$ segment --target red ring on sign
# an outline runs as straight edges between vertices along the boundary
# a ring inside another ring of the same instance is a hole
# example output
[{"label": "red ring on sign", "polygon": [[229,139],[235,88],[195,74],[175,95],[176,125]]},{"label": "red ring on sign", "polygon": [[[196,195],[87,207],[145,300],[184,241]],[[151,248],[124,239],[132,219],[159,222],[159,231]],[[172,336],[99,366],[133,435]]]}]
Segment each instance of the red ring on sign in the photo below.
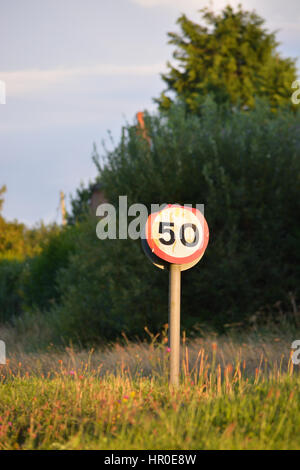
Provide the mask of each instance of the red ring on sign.
[{"label": "red ring on sign", "polygon": [[[146,227],[146,239],[149,246],[152,251],[155,255],[164,260],[171,263],[176,264],[182,264],[189,263],[193,261],[203,255],[207,247],[209,239],[209,231],[207,222],[202,213],[198,209],[194,208],[181,206],[172,204],[168,204],[165,208],[158,212],[150,214],[147,220]],[[182,208],[186,210],[190,210],[199,220],[203,229],[203,241],[200,247],[192,254],[186,257],[175,257],[167,254],[160,249],[156,244],[152,238],[152,227],[154,220],[157,216],[158,213],[163,211],[171,207]]]}]

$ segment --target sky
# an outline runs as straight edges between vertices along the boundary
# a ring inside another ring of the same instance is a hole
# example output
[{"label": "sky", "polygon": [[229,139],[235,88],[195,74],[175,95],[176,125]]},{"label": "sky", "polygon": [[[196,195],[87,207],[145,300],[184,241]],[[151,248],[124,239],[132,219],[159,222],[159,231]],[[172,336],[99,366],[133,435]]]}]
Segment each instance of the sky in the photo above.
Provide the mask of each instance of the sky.
[{"label": "sky", "polygon": [[58,206],[60,189],[65,192],[69,209],[70,194],[74,194],[81,181],[85,183],[94,179],[97,173],[91,158],[93,143],[97,145],[99,153],[103,153],[101,144],[104,139],[109,147],[108,130],[117,144],[122,124],[133,121],[137,112],[143,110],[155,111],[154,97],[158,97],[165,86],[159,75],[166,71],[166,62],[172,58],[173,48],[167,44],[167,32],[178,31],[176,20],[182,12],[195,21],[200,20],[199,9],[209,5],[218,11],[228,4],[236,7],[239,2],[246,10],[254,10],[266,20],[266,26],[270,31],[278,30],[277,37],[281,44],[279,50],[283,55],[296,58],[300,56],[300,0],[230,0],[109,0],[0,0],[0,81],[4,81],[6,86],[6,104],[0,104],[0,186],[7,185],[3,215],[9,220],[17,219],[31,226],[42,220],[46,223],[61,222]]}]

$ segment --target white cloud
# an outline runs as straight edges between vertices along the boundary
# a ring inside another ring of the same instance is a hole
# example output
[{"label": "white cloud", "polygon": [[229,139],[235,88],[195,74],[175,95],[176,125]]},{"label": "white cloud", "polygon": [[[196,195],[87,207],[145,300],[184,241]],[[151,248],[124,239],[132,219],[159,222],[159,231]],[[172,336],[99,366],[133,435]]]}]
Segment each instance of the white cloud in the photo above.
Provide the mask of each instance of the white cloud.
[{"label": "white cloud", "polygon": [[214,10],[218,10],[222,9],[229,4],[233,6],[237,6],[242,0],[131,0],[135,3],[141,6],[148,8],[160,6],[164,6],[172,8],[181,10],[185,12],[188,11],[196,11],[202,8],[207,6],[211,6]]},{"label": "white cloud", "polygon": [[289,0],[289,8],[287,8],[287,4],[282,2],[282,0],[264,0],[263,2],[260,0],[130,0],[134,3],[146,8],[159,7],[166,7],[188,13],[194,13],[204,7],[211,7],[213,10],[218,12],[224,9],[228,4],[235,8],[241,3],[244,9],[252,11],[254,9],[260,14],[267,13],[267,19],[270,20],[277,18],[282,27],[283,18],[289,18],[295,29],[299,23],[299,18],[300,12],[298,0]]},{"label": "white cloud", "polygon": [[37,69],[1,72],[1,80],[6,83],[7,93],[7,97],[23,95],[49,90],[49,88],[58,84],[69,84],[70,80],[74,80],[79,78],[97,76],[147,76],[156,75],[162,72],[165,68],[165,64],[159,63],[158,64],[142,65],[130,65],[124,66],[109,64],[99,64],[94,66],[86,67],[61,68],[45,70]]},{"label": "white cloud", "polygon": [[144,7],[148,7],[165,6],[175,7],[175,8],[184,6],[185,7],[190,7],[199,8],[199,4],[202,3],[206,3],[204,2],[199,2],[199,0],[131,0],[135,3],[140,5]]}]

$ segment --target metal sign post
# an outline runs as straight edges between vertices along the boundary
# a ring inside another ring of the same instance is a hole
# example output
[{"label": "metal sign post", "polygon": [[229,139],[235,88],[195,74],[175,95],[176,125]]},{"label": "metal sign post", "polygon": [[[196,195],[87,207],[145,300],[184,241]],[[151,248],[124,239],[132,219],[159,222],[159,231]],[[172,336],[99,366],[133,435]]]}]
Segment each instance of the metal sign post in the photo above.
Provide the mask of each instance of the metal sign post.
[{"label": "metal sign post", "polygon": [[169,336],[170,358],[170,385],[179,385],[180,356],[180,314],[181,280],[181,270],[180,265],[171,264],[169,270]]},{"label": "metal sign post", "polygon": [[181,286],[181,272],[194,266],[202,257],[208,244],[209,232],[207,223],[201,212],[197,209],[193,209],[189,207],[174,205],[168,205],[160,211],[149,215],[145,229],[145,238],[142,238],[142,245],[145,253],[154,265],[160,268],[169,270],[169,336],[170,358],[170,385],[175,386],[179,385],[180,369],[180,308]]}]

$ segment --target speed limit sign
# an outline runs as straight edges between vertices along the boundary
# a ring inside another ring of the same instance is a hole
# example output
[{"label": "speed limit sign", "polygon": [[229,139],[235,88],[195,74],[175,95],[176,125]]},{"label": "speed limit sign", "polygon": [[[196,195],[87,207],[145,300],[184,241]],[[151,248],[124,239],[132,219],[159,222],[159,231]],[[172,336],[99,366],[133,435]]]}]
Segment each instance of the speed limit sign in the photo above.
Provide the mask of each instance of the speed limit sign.
[{"label": "speed limit sign", "polygon": [[146,240],[152,252],[161,259],[169,263],[182,264],[187,264],[200,259],[203,255],[208,243],[209,233],[207,222],[201,212],[197,209],[183,206],[173,205],[167,205],[164,209],[149,216],[146,225]]},{"label": "speed limit sign", "polygon": [[149,257],[153,264],[162,269],[169,269],[170,274],[169,305],[169,335],[170,357],[170,385],[178,385],[179,381],[180,349],[180,305],[181,271],[191,268],[201,259],[206,249],[209,238],[209,231],[207,223],[202,213],[197,209],[185,206],[173,205],[169,204],[160,211],[150,214],[147,220],[142,243],[145,253]]}]

